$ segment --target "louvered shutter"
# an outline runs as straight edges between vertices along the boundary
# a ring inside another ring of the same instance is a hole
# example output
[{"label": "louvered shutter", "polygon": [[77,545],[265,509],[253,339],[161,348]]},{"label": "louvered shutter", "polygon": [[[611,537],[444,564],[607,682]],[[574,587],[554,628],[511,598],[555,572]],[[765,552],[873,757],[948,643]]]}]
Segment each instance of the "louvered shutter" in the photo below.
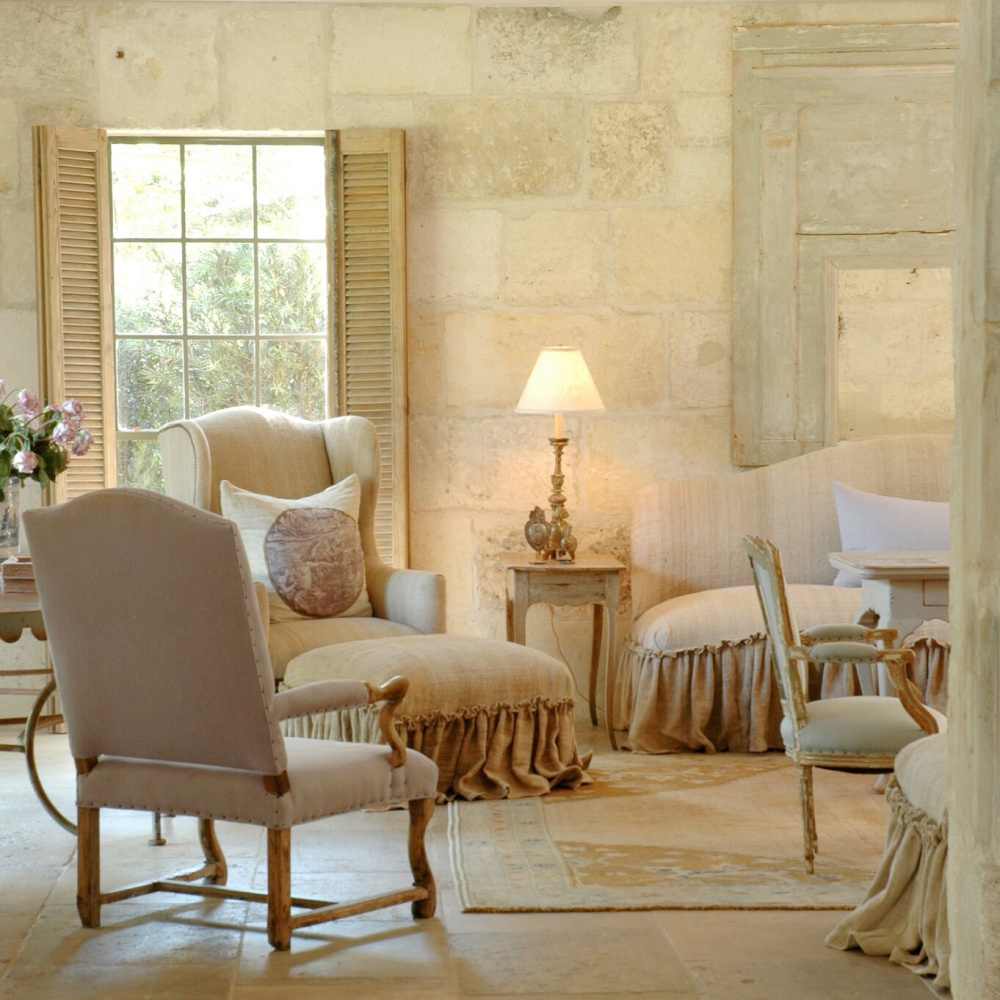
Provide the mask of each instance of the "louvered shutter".
[{"label": "louvered shutter", "polygon": [[39,317],[43,395],[53,405],[73,396],[81,401],[85,411],[85,425],[95,437],[88,455],[72,458],[67,469],[50,488],[49,501],[57,502],[115,484],[116,474],[111,304],[107,136],[103,130],[41,126],[34,129],[36,173],[36,228],[39,250]]},{"label": "louvered shutter", "polygon": [[400,568],[407,565],[408,480],[406,368],[406,275],[404,133],[400,130],[358,130],[342,130],[331,135],[334,154],[338,320],[338,393],[340,413],[361,415],[372,421],[378,432],[382,465],[374,528],[378,550],[384,560]]}]

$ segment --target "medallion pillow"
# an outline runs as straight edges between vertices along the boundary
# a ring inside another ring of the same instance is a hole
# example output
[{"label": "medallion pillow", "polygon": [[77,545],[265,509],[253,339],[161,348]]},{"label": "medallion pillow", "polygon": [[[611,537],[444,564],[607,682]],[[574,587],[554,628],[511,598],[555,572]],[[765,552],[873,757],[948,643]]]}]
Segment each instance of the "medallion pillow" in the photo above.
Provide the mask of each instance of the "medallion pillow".
[{"label": "medallion pillow", "polygon": [[[360,511],[361,485],[357,475],[353,474],[318,494],[300,499],[276,498],[243,490],[226,480],[220,481],[220,503],[222,515],[235,523],[246,547],[253,579],[264,584],[269,592],[272,622],[304,617],[281,598],[269,573],[265,541],[276,520],[286,511],[318,509],[343,511],[354,523],[353,534],[357,535],[356,544],[360,549],[360,535],[357,528],[357,521]],[[360,617],[373,615],[365,583],[362,558],[361,585],[356,600],[338,616]],[[349,578],[355,571],[349,567],[346,572]],[[276,553],[272,558],[276,562],[281,561]],[[342,586],[338,586],[338,593],[342,592]]]},{"label": "medallion pillow", "polygon": [[[950,548],[950,502],[925,501],[885,496],[864,492],[834,481],[833,489],[841,538],[841,550],[845,552],[927,551],[946,550]],[[834,580],[835,586],[860,586],[860,578],[841,569]]]}]

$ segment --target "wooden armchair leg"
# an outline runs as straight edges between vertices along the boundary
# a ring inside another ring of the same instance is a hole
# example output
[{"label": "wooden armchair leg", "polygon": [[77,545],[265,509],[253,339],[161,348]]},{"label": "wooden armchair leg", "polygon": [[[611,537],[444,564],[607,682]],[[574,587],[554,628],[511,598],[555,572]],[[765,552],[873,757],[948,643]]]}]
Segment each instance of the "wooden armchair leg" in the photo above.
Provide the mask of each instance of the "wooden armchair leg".
[{"label": "wooden armchair leg", "polygon": [[98,808],[90,808],[78,807],[77,830],[77,908],[83,926],[90,928],[100,927],[101,898],[100,887],[100,812]]},{"label": "wooden armchair leg", "polygon": [[432,798],[409,801],[410,822],[409,835],[409,859],[415,885],[424,887],[429,891],[426,899],[413,901],[411,905],[412,915],[417,918],[428,918],[433,916],[436,910],[436,886],[425,848],[425,834],[436,804]]},{"label": "wooden armchair leg", "polygon": [[206,862],[214,867],[214,874],[207,877],[213,884],[226,885],[228,874],[228,867],[220,844],[217,838],[213,819],[200,819],[198,823],[200,840]]},{"label": "wooden armchair leg", "polygon": [[814,859],[818,846],[816,830],[813,793],[813,769],[811,765],[803,765],[799,764],[798,770],[804,841],[804,853],[806,869],[811,875],[814,871]]},{"label": "wooden armchair leg", "polygon": [[277,950],[289,950],[291,941],[291,896],[290,841],[291,833],[289,829],[277,830],[267,829],[268,851],[268,937],[270,945]]}]

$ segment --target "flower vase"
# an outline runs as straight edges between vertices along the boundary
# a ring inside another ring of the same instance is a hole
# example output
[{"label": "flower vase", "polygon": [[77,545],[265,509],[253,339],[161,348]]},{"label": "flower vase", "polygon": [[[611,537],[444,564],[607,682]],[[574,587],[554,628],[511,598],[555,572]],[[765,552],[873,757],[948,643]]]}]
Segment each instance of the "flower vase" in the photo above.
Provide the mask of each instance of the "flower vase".
[{"label": "flower vase", "polygon": [[0,503],[0,562],[13,555],[17,555],[19,551],[19,522],[21,483],[19,477],[11,476],[6,482],[4,489],[4,499]]}]

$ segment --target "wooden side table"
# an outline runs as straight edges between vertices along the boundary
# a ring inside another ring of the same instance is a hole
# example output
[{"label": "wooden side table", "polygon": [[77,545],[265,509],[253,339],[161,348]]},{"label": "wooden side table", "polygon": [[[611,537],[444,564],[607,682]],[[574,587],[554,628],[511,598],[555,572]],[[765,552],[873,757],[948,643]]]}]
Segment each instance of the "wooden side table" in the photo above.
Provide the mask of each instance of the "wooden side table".
[{"label": "wooden side table", "polygon": [[597,725],[596,692],[601,657],[605,613],[607,617],[607,655],[605,663],[605,722],[612,748],[618,749],[612,727],[614,694],[613,690],[614,670],[612,664],[616,646],[617,614],[620,575],[625,565],[610,556],[578,555],[574,563],[560,563],[552,560],[538,561],[532,553],[501,553],[501,562],[506,570],[506,623],[508,640],[526,645],[526,616],[528,608],[535,603],[578,606],[588,604],[594,605],[591,661],[589,679],[590,716],[593,724]]}]

